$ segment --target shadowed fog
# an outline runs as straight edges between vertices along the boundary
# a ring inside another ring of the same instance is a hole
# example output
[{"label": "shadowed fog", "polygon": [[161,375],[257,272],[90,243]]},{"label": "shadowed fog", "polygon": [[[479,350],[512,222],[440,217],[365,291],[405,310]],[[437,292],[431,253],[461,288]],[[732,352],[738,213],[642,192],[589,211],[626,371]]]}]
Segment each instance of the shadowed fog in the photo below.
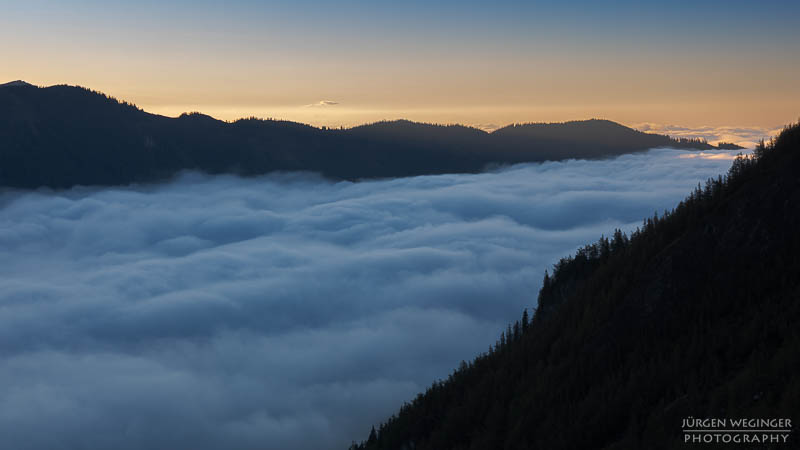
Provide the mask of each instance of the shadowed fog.
[{"label": "shadowed fog", "polygon": [[246,179],[188,174],[171,183],[135,188],[3,194],[0,198],[0,434],[14,449],[117,448],[341,449],[366,435],[371,424],[386,418],[435,379],[445,377],[461,361],[488,349],[508,322],[518,318],[524,307],[533,307],[543,272],[561,257],[619,227],[629,231],[654,212],[675,206],[698,182],[726,171],[731,161],[708,151],[688,159],[685,151],[663,149],[607,160],[518,165],[492,174],[432,176],[357,183],[331,183],[303,173]]}]

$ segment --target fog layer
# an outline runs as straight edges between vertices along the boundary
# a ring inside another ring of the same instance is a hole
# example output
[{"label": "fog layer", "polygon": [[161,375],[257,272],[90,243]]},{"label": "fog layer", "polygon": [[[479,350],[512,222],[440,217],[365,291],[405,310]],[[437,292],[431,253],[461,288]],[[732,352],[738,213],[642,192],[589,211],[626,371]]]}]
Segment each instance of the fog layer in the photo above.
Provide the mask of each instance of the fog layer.
[{"label": "fog layer", "polygon": [[689,159],[685,151],[663,149],[606,160],[527,164],[485,174],[432,176],[354,183],[331,183],[305,173],[248,178],[187,174],[168,184],[102,190],[83,188],[60,192],[6,193],[0,197],[0,434],[13,449],[115,448],[343,449],[354,439],[364,438],[371,424],[384,419],[436,379],[444,377],[462,361],[488,349],[509,322],[534,305],[543,272],[561,257],[619,227],[630,231],[645,217],[674,206],[701,180],[724,172],[730,164],[725,152],[705,152]]}]

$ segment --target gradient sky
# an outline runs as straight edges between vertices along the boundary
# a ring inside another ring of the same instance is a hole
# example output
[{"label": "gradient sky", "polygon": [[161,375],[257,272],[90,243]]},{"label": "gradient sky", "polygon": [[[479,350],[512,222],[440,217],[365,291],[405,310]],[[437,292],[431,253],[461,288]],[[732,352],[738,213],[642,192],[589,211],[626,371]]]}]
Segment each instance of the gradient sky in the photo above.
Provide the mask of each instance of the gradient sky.
[{"label": "gradient sky", "polygon": [[38,85],[79,84],[133,102],[148,111],[171,115],[197,110],[226,120],[247,116],[286,118],[320,125],[348,125],[381,119],[405,118],[438,122],[459,122],[488,128],[512,122],[547,121],[600,117],[631,124],[646,122],[692,126],[777,126],[800,117],[800,1],[619,2],[447,1],[438,2],[322,1],[263,2],[251,1],[81,1],[65,2],[33,0],[24,2],[0,1],[0,82],[22,79]]}]

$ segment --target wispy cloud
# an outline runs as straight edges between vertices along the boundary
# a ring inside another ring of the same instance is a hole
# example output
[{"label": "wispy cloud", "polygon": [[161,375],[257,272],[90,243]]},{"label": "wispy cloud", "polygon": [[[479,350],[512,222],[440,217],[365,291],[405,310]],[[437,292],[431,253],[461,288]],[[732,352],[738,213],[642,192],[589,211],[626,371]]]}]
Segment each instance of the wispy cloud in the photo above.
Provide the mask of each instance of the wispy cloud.
[{"label": "wispy cloud", "polygon": [[692,152],[679,155],[680,158],[698,158],[711,159],[726,160],[733,161],[737,156],[736,154],[729,152],[725,153],[707,152]]},{"label": "wispy cloud", "polygon": [[318,102],[306,105],[308,107],[325,107],[334,106],[339,104],[339,102],[328,100],[322,100]]},{"label": "wispy cloud", "polygon": [[20,448],[148,449],[325,449],[344,448],[438,378],[490,346],[508,322],[533,305],[544,269],[575,248],[619,227],[630,229],[655,210],[673,207],[698,181],[725,171],[730,162],[704,158],[682,159],[687,152],[665,149],[607,160],[518,165],[496,173],[418,177],[357,183],[331,183],[305,173],[246,178],[189,174],[172,183],[136,188],[0,194],[0,387],[0,437]]},{"label": "wispy cloud", "polygon": [[471,125],[474,127],[482,130],[487,132],[491,132],[501,128],[501,126],[494,123],[479,123]]}]

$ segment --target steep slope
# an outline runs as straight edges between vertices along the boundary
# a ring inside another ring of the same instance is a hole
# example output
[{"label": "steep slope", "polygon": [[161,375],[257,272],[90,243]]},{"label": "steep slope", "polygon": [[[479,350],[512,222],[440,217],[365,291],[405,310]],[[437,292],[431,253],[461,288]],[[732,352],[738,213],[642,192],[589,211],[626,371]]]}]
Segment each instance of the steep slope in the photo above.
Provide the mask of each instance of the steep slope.
[{"label": "steep slope", "polygon": [[570,158],[596,158],[616,155],[662,146],[708,148],[708,143],[675,141],[666,136],[646,134],[608,121],[593,120],[560,124],[537,124],[514,127],[490,134],[470,127],[423,124],[406,121],[380,122],[344,130],[321,129],[293,122],[249,119],[228,123],[197,113],[171,118],[147,113],[132,105],[83,88],[66,86],[38,88],[23,82],[14,82],[0,86],[0,187],[33,188],[42,186],[61,188],[77,185],[110,185],[161,180],[186,169],[247,175],[293,170],[313,171],[334,179],[354,179],[481,171],[488,165]]},{"label": "steep slope", "polygon": [[[539,308],[531,321],[525,316],[506,331],[492,350],[459,368],[446,381],[436,382],[353,449],[642,449],[683,448],[682,418],[791,418],[797,424],[800,400],[800,235],[800,123],[784,131],[777,139],[757,149],[753,158],[736,159],[727,177],[708,181],[665,217],[648,218],[630,238],[618,232],[557,263],[553,276],[546,275],[539,297]],[[797,448],[796,431],[787,445],[773,448]]]}]

